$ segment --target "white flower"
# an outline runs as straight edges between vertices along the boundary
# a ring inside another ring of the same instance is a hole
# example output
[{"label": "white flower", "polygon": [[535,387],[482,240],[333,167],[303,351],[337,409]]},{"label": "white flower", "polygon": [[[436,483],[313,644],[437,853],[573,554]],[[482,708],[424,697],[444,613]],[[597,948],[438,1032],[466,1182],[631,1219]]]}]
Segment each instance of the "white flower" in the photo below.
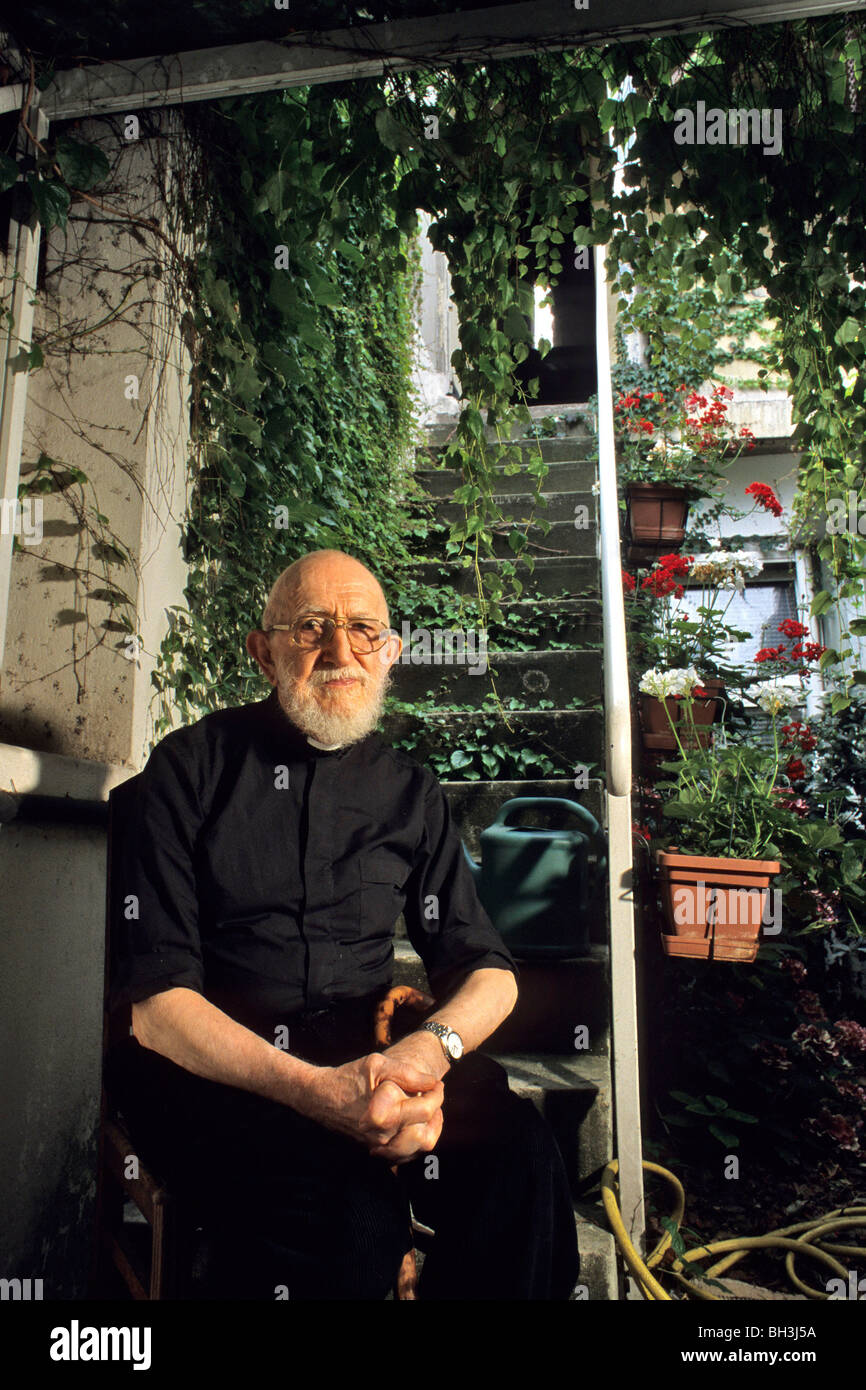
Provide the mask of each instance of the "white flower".
[{"label": "white flower", "polygon": [[601,487],[600,480],[598,480],[592,484],[591,488],[591,492],[593,496],[599,496]]},{"label": "white flower", "polygon": [[693,667],[686,669],[680,668],[664,671],[654,668],[644,673],[639,684],[640,691],[661,699],[676,695],[689,695],[697,684],[701,684],[701,678]]},{"label": "white flower", "polygon": [[740,551],[718,551],[714,553],[695,556],[694,561],[689,572],[691,577],[706,585],[711,584],[723,588],[735,588],[742,593],[747,579],[756,577],[763,569],[763,559],[756,552]]},{"label": "white flower", "polygon": [[670,680],[671,672],[664,672],[656,667],[644,673],[639,682],[639,691],[663,700],[673,693]]},{"label": "white flower", "polygon": [[774,716],[791,709],[802,702],[802,697],[798,692],[787,687],[767,683],[755,688],[752,693],[759,707],[767,713]]}]

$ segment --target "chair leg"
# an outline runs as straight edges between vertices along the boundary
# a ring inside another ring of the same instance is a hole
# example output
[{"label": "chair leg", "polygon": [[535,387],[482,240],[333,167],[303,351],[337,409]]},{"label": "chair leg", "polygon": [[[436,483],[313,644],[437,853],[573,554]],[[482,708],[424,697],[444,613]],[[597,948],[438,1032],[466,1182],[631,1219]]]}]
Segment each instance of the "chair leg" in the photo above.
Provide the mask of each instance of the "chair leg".
[{"label": "chair leg", "polygon": [[414,1247],[404,1255],[397,1278],[396,1293],[397,1301],[417,1301],[417,1264]]}]

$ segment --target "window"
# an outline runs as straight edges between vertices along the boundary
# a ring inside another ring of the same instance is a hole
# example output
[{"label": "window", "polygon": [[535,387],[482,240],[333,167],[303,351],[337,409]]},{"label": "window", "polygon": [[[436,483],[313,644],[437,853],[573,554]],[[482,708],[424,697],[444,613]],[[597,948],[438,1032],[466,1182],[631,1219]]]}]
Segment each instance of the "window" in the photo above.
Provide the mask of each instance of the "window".
[{"label": "window", "polygon": [[[732,665],[747,666],[759,650],[767,646],[789,645],[788,639],[778,632],[779,624],[788,618],[798,618],[795,588],[793,577],[781,577],[770,581],[748,583],[743,594],[734,591],[732,596],[726,593],[717,606],[717,611],[722,612],[729,596],[731,600],[724,617],[726,625],[752,634],[742,642],[731,642],[725,652],[725,660]],[[702,598],[702,590],[687,588],[683,597],[675,606],[680,613],[695,617]]]}]

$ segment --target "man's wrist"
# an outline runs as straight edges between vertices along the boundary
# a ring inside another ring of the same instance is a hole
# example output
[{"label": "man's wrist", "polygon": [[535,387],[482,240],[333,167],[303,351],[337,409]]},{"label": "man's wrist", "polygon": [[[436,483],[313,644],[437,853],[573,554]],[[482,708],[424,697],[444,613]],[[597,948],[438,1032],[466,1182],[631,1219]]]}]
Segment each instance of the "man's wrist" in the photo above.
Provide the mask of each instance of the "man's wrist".
[{"label": "man's wrist", "polygon": [[418,1066],[441,1079],[450,1069],[450,1062],[436,1036],[432,1032],[422,1029],[416,1029],[388,1048],[386,1052],[399,1052],[410,1050],[413,1056],[419,1056],[424,1060]]}]

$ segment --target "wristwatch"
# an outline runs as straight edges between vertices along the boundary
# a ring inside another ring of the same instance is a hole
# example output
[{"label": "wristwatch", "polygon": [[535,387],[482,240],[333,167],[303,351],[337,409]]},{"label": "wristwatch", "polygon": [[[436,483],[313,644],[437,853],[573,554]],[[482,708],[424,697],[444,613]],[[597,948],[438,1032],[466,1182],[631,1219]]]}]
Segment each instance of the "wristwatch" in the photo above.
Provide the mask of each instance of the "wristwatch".
[{"label": "wristwatch", "polygon": [[456,1031],[441,1023],[431,1021],[427,1021],[422,1025],[422,1029],[433,1032],[439,1039],[447,1058],[451,1061],[459,1060],[464,1054],[464,1046],[462,1038]]}]

